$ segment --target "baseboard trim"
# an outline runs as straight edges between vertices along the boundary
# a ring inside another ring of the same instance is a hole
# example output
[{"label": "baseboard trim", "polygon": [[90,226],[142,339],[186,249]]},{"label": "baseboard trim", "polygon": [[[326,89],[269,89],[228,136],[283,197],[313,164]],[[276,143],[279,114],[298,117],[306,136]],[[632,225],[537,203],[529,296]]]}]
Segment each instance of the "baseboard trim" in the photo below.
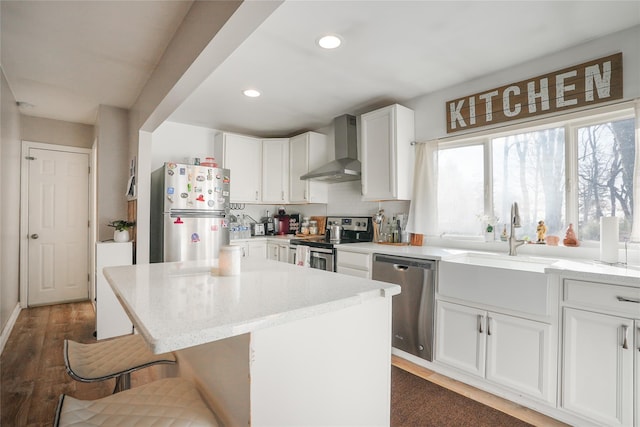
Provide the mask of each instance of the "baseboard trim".
[{"label": "baseboard trim", "polygon": [[19,302],[15,307],[0,335],[0,356],[3,352],[6,344],[14,326],[17,320],[22,308]]}]

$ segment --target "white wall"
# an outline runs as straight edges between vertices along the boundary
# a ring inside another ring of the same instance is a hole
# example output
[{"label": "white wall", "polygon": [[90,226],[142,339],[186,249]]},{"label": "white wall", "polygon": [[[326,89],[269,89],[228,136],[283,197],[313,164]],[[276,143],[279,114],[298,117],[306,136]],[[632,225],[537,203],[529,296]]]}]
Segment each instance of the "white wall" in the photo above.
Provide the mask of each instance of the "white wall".
[{"label": "white wall", "polygon": [[20,195],[20,155],[21,151],[20,128],[20,116],[13,93],[9,87],[2,68],[0,68],[0,100],[1,104],[0,117],[0,198],[0,249],[0,331],[3,331],[12,313],[18,304],[19,294],[19,263]]},{"label": "white wall", "polygon": [[94,138],[95,126],[43,118],[27,116],[22,115],[21,118],[21,139],[26,141],[37,142],[85,148],[91,148]]},{"label": "white wall", "polygon": [[113,229],[105,225],[114,220],[121,219],[127,219],[127,184],[129,176],[128,111],[121,108],[99,105],[96,129],[97,163],[97,188],[96,201],[97,241],[113,239]]},{"label": "white wall", "polygon": [[[550,54],[532,61],[499,72],[430,94],[417,97],[403,104],[416,112],[415,118],[416,128],[416,141],[426,141],[434,139],[447,137],[445,103],[454,99],[522,80],[609,55],[619,52],[623,52],[623,96],[625,101],[640,97],[640,25],[569,49]],[[458,132],[452,135],[462,135],[466,132]],[[534,120],[545,116],[537,116]]]},{"label": "white wall", "polygon": [[153,171],[161,167],[166,162],[184,163],[188,158],[198,157],[202,160],[208,156],[213,157],[213,152],[214,136],[220,132],[214,129],[165,121],[152,133],[153,141],[151,164],[151,170]]}]

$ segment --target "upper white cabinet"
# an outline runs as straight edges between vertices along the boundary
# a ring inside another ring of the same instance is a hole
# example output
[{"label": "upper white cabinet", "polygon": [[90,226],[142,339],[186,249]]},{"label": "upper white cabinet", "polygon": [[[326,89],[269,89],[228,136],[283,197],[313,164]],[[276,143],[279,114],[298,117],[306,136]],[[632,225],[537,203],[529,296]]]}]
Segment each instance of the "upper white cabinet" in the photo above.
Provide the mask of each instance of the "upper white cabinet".
[{"label": "upper white cabinet", "polygon": [[262,201],[265,203],[273,203],[275,204],[288,203],[289,199],[289,138],[273,138],[262,140]]},{"label": "upper white cabinet", "polygon": [[415,138],[414,111],[397,104],[396,104],[361,115],[361,133],[362,192],[364,200],[410,200],[412,196],[412,190],[414,163],[413,149],[411,145]]},{"label": "upper white cabinet", "polygon": [[257,138],[241,135],[229,133],[221,133],[216,135],[214,143],[214,154],[216,158],[221,163],[221,167],[229,169],[231,174],[230,189],[230,201],[236,203],[258,203],[262,201],[261,187],[262,173],[262,140]]},{"label": "upper white cabinet", "polygon": [[306,174],[310,171],[322,166],[328,162],[328,157],[327,136],[312,131],[290,138],[289,153],[290,170],[289,201],[292,203],[328,203],[328,184],[321,182],[306,180],[300,180],[300,176]]}]

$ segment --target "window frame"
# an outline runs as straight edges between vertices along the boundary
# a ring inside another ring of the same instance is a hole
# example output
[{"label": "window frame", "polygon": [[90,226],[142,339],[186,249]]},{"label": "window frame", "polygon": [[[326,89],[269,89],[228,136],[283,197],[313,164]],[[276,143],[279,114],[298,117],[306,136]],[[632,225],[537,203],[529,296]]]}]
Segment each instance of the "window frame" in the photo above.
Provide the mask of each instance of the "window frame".
[{"label": "window frame", "polygon": [[[583,127],[608,122],[635,118],[636,128],[636,150],[640,150],[640,143],[637,139],[640,132],[638,128],[640,120],[636,115],[640,113],[634,102],[630,101],[561,115],[556,115],[548,118],[524,122],[520,123],[438,140],[436,152],[445,149],[450,149],[473,145],[483,145],[484,179],[484,203],[485,215],[494,216],[493,207],[493,177],[492,144],[493,139],[552,128],[564,128],[565,142],[565,190],[564,195],[566,222],[575,224],[579,224],[578,175],[578,130]],[[482,240],[484,236],[445,235],[441,233],[439,237],[453,240],[478,241]],[[435,188],[431,189],[437,201],[437,184],[438,174],[436,171],[436,179]],[[640,213],[634,212],[634,226],[640,219]],[[634,188],[634,197],[640,198],[640,188]],[[599,243],[595,241],[586,241],[586,246],[593,246]],[[439,225],[436,217],[434,224]],[[440,214],[438,208],[436,214]]]}]

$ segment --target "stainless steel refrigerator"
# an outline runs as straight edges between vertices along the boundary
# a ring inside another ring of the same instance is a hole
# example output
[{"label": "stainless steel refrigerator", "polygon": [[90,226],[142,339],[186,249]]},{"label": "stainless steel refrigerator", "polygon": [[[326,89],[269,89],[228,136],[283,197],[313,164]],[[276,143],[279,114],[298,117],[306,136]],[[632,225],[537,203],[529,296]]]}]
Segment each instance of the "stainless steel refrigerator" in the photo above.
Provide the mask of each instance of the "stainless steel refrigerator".
[{"label": "stainless steel refrigerator", "polygon": [[230,171],[226,169],[175,163],[165,163],[163,167],[153,172],[151,178],[150,258],[150,262],[165,262],[214,259],[218,257],[220,247],[229,244],[229,234],[226,216],[229,210]]}]

